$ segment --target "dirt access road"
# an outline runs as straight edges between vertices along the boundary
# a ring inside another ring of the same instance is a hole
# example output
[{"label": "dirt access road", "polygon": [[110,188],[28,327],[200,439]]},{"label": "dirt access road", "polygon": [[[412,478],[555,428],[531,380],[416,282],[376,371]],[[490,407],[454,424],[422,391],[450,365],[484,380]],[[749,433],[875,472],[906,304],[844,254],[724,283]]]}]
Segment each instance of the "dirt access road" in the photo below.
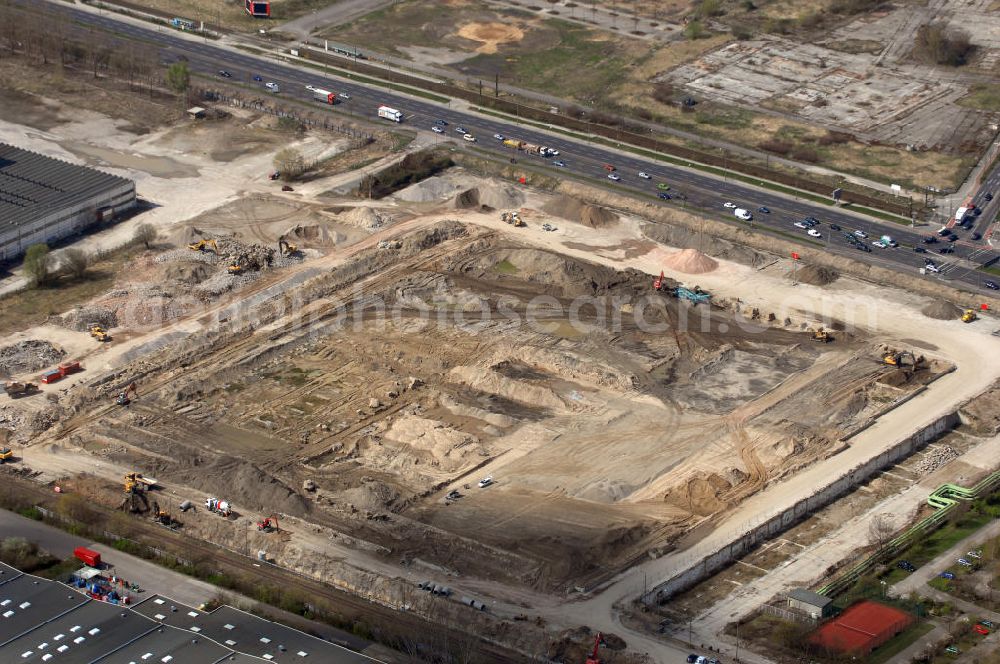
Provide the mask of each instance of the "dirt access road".
[{"label": "dirt access road", "polygon": [[298,18],[277,26],[274,30],[295,35],[302,39],[306,39],[315,31],[347,23],[393,3],[393,0],[340,0],[323,9],[313,11]]}]

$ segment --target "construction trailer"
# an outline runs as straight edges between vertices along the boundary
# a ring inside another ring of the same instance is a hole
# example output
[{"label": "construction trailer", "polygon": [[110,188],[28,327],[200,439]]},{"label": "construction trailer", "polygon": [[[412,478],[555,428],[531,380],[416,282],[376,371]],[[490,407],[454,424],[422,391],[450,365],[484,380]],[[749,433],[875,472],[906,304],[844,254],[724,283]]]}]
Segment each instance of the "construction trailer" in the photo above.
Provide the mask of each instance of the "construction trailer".
[{"label": "construction trailer", "polygon": [[245,10],[247,14],[253,17],[264,18],[270,18],[271,14],[271,2],[268,0],[245,0]]}]

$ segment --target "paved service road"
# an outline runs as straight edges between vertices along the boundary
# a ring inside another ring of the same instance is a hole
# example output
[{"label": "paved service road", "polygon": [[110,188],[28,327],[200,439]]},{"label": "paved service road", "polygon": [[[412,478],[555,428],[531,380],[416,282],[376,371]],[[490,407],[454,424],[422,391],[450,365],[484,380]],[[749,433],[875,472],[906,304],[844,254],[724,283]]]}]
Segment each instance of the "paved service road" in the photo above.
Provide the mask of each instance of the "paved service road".
[{"label": "paved service road", "polygon": [[[942,256],[938,251],[949,242],[921,245],[921,240],[939,227],[933,226],[919,232],[906,226],[873,220],[828,206],[811,203],[697,171],[646,160],[599,145],[545,133],[509,122],[317,73],[214,44],[164,27],[158,29],[134,23],[112,14],[96,14],[48,0],[48,9],[72,15],[75,22],[147,42],[159,50],[161,63],[185,58],[194,72],[212,77],[222,68],[234,75],[225,82],[244,81],[259,88],[262,96],[272,95],[263,85],[271,81],[281,86],[277,97],[306,100],[321,108],[321,102],[313,102],[306,84],[350,95],[350,99],[337,104],[331,112],[351,114],[392,127],[393,123],[376,119],[376,109],[381,103],[403,111],[405,127],[429,132],[437,119],[449,122],[441,139],[465,149],[479,149],[570,174],[667,205],[679,205],[677,200],[659,201],[656,183],[668,183],[670,195],[681,194],[683,206],[708,210],[720,219],[740,223],[722,203],[727,200],[754,212],[753,227],[790,234],[825,250],[913,274],[913,279],[943,279],[965,287],[983,290],[987,275],[974,269],[997,255],[992,250],[963,239],[953,244],[956,253]],[[493,138],[494,133],[560,149],[559,157],[541,158],[513,152]],[[809,238],[804,231],[793,226],[794,222],[810,216],[819,220],[820,239]],[[866,233],[870,253],[855,249],[843,236],[858,229]],[[895,249],[878,249],[869,243],[887,233],[902,245]],[[919,275],[927,257],[932,257],[942,271],[937,275]],[[454,129],[460,125],[478,138],[471,148]],[[609,181],[603,164],[613,164],[622,178],[618,184]],[[566,163],[563,169],[551,164],[556,158]],[[640,170],[653,176],[649,181],[637,175]],[[762,205],[772,210],[769,215],[757,211]],[[914,252],[914,248],[927,248],[928,254]],[[840,225],[841,231],[832,230],[828,224]]]}]

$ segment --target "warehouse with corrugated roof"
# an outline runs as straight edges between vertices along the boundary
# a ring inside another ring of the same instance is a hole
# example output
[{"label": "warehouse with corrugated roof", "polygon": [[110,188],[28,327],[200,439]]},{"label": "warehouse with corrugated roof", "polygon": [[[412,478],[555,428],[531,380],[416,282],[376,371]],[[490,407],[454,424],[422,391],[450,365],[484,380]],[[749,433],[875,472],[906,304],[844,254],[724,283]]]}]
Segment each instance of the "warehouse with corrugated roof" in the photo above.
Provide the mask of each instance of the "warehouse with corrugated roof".
[{"label": "warehouse with corrugated roof", "polygon": [[96,224],[109,221],[136,204],[135,181],[9,145],[0,143],[0,262],[17,258],[31,245],[41,243],[50,244],[79,233]]}]

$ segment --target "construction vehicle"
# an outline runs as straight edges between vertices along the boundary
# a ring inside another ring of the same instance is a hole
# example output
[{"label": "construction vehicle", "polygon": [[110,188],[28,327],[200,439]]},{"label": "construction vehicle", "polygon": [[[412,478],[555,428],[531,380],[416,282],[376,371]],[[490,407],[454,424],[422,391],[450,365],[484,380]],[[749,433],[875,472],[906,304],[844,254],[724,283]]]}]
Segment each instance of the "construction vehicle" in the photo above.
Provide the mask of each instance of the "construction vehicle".
[{"label": "construction vehicle", "polygon": [[5,384],[5,392],[12,398],[17,398],[37,393],[39,390],[37,386],[33,383],[14,381],[7,381]]},{"label": "construction vehicle", "polygon": [[812,340],[821,343],[827,343],[833,340],[833,336],[828,333],[822,326],[813,331]]},{"label": "construction vehicle", "polygon": [[141,472],[132,472],[124,474],[124,489],[125,493],[130,493],[145,492],[150,490],[157,484],[154,478],[145,477]]},{"label": "construction vehicle", "polygon": [[515,149],[520,149],[523,144],[523,142],[519,140],[515,139],[505,139],[503,142],[503,146]]},{"label": "construction vehicle", "polygon": [[598,654],[600,646],[605,644],[604,638],[602,633],[598,632],[596,635],[593,647],[587,659],[585,664],[601,664]]},{"label": "construction vehicle", "polygon": [[243,272],[243,268],[238,264],[235,263],[228,266],[227,270],[229,274],[238,275]]},{"label": "construction vehicle", "polygon": [[231,506],[227,501],[218,499],[211,497],[205,500],[205,507],[210,511],[226,518],[231,517]]},{"label": "construction vehicle", "polygon": [[218,245],[215,239],[208,239],[202,238],[197,242],[188,245],[188,248],[194,251],[202,251],[208,248],[212,248],[215,253],[219,255],[219,250]]},{"label": "construction vehicle", "polygon": [[966,309],[963,314],[961,318],[962,322],[966,323],[970,323],[976,320],[978,317],[975,310],[971,309]]},{"label": "construction vehicle", "polygon": [[920,367],[926,362],[923,356],[916,357],[911,351],[896,351],[892,349],[887,349],[882,359],[883,363],[887,365],[901,367],[908,366],[915,369]]},{"label": "construction vehicle", "polygon": [[176,528],[181,524],[175,520],[170,513],[161,509],[158,503],[155,500],[152,504],[152,520],[156,523],[172,529]]},{"label": "construction vehicle", "polygon": [[661,291],[666,290],[665,283],[665,276],[663,271],[661,271],[660,276],[653,281],[653,289],[656,291]]},{"label": "construction vehicle", "polygon": [[698,286],[696,286],[692,289],[684,287],[678,287],[673,291],[673,295],[680,299],[685,299],[693,303],[693,304],[706,303],[710,301],[711,295],[703,290]]},{"label": "construction vehicle", "polygon": [[111,337],[103,327],[95,323],[92,323],[88,326],[90,335],[96,340],[100,342],[107,342],[111,341]]},{"label": "construction vehicle", "polygon": [[13,451],[8,447],[4,446],[0,446],[0,464],[11,462],[13,458]]},{"label": "construction vehicle", "polygon": [[128,385],[124,391],[120,392],[116,400],[117,405],[122,406],[128,406],[131,402],[130,393],[134,398],[138,398],[137,387],[136,383],[134,382]]},{"label": "construction vehicle", "polygon": [[279,238],[278,243],[279,255],[289,256],[297,253],[298,249],[297,245],[290,243],[283,238]]},{"label": "construction vehicle", "polygon": [[515,211],[516,212],[505,212],[501,213],[501,220],[505,223],[511,224],[515,227],[525,227],[526,223],[520,218],[519,213]]},{"label": "construction vehicle", "polygon": [[280,531],[278,520],[276,516],[272,515],[265,518],[257,523],[257,530],[265,532],[273,532]]}]

